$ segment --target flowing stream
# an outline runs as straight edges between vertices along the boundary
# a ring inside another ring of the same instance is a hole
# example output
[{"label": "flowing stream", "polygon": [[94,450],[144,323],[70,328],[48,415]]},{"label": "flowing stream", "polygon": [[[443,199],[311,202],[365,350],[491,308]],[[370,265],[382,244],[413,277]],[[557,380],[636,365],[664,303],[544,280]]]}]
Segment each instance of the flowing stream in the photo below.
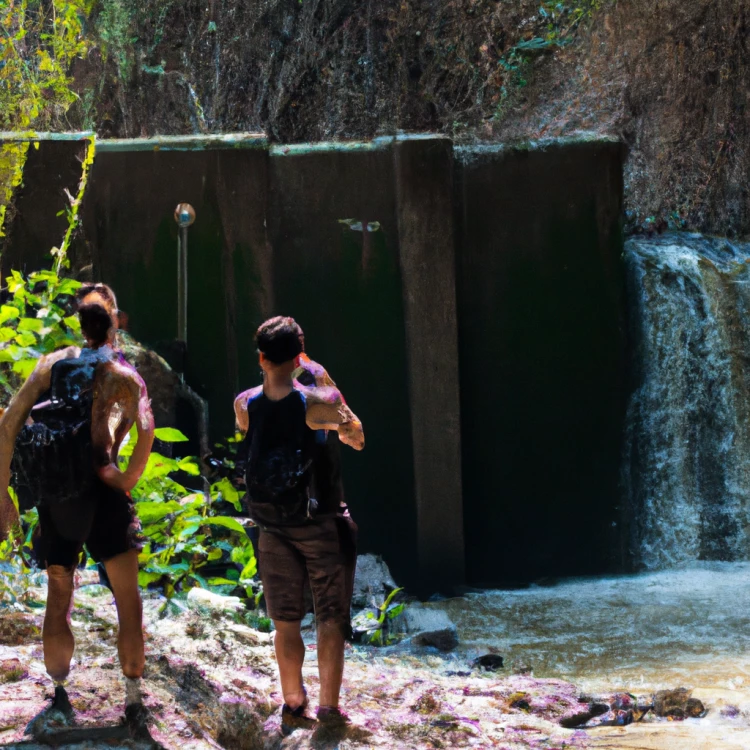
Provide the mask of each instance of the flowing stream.
[{"label": "flowing stream", "polygon": [[750,690],[750,563],[698,563],[684,569],[587,579],[568,579],[552,585],[509,591],[488,591],[429,605],[445,610],[458,627],[460,648],[467,656],[484,653],[491,648],[503,656],[509,672],[526,665],[538,677],[557,677],[569,680],[592,692],[624,689],[637,693],[682,685]]}]

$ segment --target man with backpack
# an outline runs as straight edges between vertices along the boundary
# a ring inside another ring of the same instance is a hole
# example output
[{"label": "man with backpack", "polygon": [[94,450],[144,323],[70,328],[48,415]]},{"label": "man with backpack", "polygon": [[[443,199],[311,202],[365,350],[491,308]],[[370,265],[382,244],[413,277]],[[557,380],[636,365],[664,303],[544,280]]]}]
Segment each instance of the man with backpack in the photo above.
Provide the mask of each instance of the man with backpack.
[{"label": "man with backpack", "polygon": [[275,647],[283,696],[282,723],[285,729],[314,726],[315,720],[307,715],[308,699],[301,679],[305,651],[299,626],[306,612],[305,589],[308,584],[312,591],[317,627],[320,692],[317,720],[327,725],[342,726],[349,720],[339,708],[339,695],[343,674],[345,641],[350,636],[350,609],[356,557],[356,526],[341,502],[340,479],[336,474],[337,463],[331,451],[329,431],[337,431],[345,442],[360,450],[364,445],[362,426],[333,385],[304,386],[293,376],[306,374],[316,385],[330,380],[324,370],[303,356],[303,333],[292,317],[274,317],[261,325],[256,336],[264,384],[239,395],[234,404],[239,429],[246,434],[242,448],[249,515],[260,529],[258,548],[259,566],[268,613],[275,625]]},{"label": "man with backpack", "polygon": [[[56,687],[52,707],[70,718],[73,713],[64,688],[75,646],[70,624],[75,572],[84,544],[93,559],[104,564],[115,597],[119,623],[118,652],[126,683],[126,719],[142,727],[145,713],[140,696],[140,681],[145,663],[141,603],[138,585],[139,526],[129,494],[145,468],[154,437],[154,423],[144,382],[116,348],[117,306],[112,289],[100,283],[81,287],[77,296],[79,317],[86,347],[70,347],[43,357],[0,418],[0,540],[18,525],[18,515],[7,489],[12,481],[22,510],[38,506],[39,522],[34,539],[34,557],[48,575],[48,594],[43,630],[44,664]],[[121,472],[116,462],[120,444],[135,422],[137,441],[127,469]]]}]

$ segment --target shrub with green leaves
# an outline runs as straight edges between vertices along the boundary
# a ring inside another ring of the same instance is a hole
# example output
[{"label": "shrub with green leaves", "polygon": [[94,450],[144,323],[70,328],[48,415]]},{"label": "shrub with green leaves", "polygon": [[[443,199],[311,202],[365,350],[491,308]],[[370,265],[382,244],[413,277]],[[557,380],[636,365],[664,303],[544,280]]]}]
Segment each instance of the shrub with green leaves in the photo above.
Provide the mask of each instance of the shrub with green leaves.
[{"label": "shrub with green leaves", "polygon": [[[210,485],[201,475],[200,468],[195,458],[171,459],[153,451],[142,476],[132,493],[137,515],[140,519],[147,542],[140,556],[141,569],[138,582],[144,587],[158,585],[169,598],[179,591],[184,591],[196,585],[223,593],[234,593],[239,588],[250,601],[257,602],[258,594],[255,578],[257,567],[253,547],[244,527],[237,518],[221,513],[221,506],[223,501],[241,511],[240,496],[227,477]],[[156,431],[157,439],[170,443],[184,442],[188,439],[176,429],[164,428]],[[195,478],[201,489],[190,490],[173,477],[180,472]],[[124,466],[132,452],[133,442],[129,439],[119,453]],[[222,575],[203,575],[203,568],[222,568]]]},{"label": "shrub with green leaves", "polygon": [[[226,476],[212,483],[202,476],[199,463],[193,458],[174,459],[153,452],[150,456],[144,473],[132,494],[147,542],[140,556],[139,583],[145,587],[159,587],[169,598],[196,585],[222,593],[241,593],[256,605],[260,595],[256,577],[257,568],[253,546],[238,518],[222,513],[222,507],[241,512],[240,495]],[[14,270],[8,280],[6,300],[0,307],[0,404],[5,405],[32,371],[41,356],[67,346],[83,344],[78,318],[71,311],[70,302],[81,283],[59,276],[55,271],[38,271],[26,277]],[[0,603],[25,602],[30,587],[37,578],[28,563],[31,536],[38,520],[34,510],[24,515],[24,538],[0,543]],[[156,437],[163,442],[177,444],[188,439],[177,430],[164,427],[156,431]],[[120,450],[120,461],[126,466],[134,446],[134,430]],[[189,489],[178,481],[175,476],[194,478],[197,489]]]},{"label": "shrub with green leaves", "polygon": [[70,313],[70,301],[81,284],[77,280],[61,277],[51,270],[32,273],[25,278],[19,271],[13,271],[7,281],[8,298],[0,307],[0,405],[6,405],[17,389],[30,374],[41,356],[70,345],[82,345],[78,317]]}]

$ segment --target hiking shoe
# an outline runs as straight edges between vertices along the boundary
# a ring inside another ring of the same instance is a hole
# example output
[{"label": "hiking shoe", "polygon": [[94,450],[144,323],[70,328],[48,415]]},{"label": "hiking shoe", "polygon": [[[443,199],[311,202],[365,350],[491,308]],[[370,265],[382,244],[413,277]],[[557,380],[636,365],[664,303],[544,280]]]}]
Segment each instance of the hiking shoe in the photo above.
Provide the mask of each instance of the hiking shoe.
[{"label": "hiking shoe", "polygon": [[346,727],[351,723],[349,716],[338,707],[322,706],[317,709],[317,721],[323,726],[330,728]]},{"label": "hiking shoe", "polygon": [[299,729],[309,729],[316,725],[316,720],[307,714],[307,709],[309,705],[309,701],[306,691],[304,691],[304,702],[298,707],[294,709],[284,703],[282,707],[282,730],[287,733]]}]

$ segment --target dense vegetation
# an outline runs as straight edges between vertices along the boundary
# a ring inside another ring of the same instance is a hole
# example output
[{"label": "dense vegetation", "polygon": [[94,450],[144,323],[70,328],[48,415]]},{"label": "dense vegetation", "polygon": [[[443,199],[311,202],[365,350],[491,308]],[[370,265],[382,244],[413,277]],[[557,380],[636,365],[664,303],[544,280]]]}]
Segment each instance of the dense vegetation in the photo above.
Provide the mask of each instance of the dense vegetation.
[{"label": "dense vegetation", "polygon": [[[144,474],[132,493],[147,542],[140,556],[141,569],[139,580],[142,586],[158,587],[168,598],[195,585],[227,593],[240,593],[252,606],[258,602],[259,590],[255,577],[256,565],[253,547],[242,524],[226,510],[241,512],[240,495],[227,477],[210,481],[202,476],[198,462],[192,458],[169,458],[154,451],[150,457]],[[0,309],[0,384],[6,401],[32,370],[41,355],[71,344],[82,344],[77,316],[70,314],[70,302],[79,282],[59,276],[54,270],[33,273],[27,278],[15,270],[8,280],[9,297]],[[32,510],[24,516],[25,535],[23,540],[7,540],[0,545],[0,600],[23,598],[33,574],[28,563],[31,539],[37,520],[36,511]],[[157,440],[177,446],[187,439],[178,431],[168,427],[156,431]],[[121,450],[121,461],[126,464],[134,445],[129,439]],[[189,489],[174,477],[193,478],[198,489]],[[19,545],[27,554],[14,555]],[[213,570],[212,574],[204,575],[204,569]]]}]

